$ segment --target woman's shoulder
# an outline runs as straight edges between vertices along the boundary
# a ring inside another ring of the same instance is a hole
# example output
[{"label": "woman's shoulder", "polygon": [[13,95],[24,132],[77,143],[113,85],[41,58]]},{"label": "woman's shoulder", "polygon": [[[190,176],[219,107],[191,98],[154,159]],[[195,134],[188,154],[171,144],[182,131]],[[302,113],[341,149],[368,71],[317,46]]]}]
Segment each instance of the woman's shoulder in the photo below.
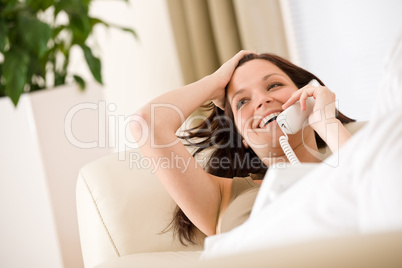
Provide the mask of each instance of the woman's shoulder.
[{"label": "woman's shoulder", "polygon": [[261,177],[254,174],[250,174],[246,177],[234,177],[233,179],[231,195],[231,199],[235,198],[242,193],[251,189],[260,187],[262,181]]},{"label": "woman's shoulder", "polygon": [[258,187],[262,183],[264,176],[263,174],[249,173],[248,176],[244,177],[234,177],[233,179],[233,183],[239,184],[243,184],[247,183],[251,186],[255,186],[257,183]]},{"label": "woman's shoulder", "polygon": [[247,190],[260,187],[264,175],[251,173],[247,175],[249,176],[242,177],[224,178],[220,177],[220,185],[222,197],[222,202],[228,204],[237,196],[243,192]]}]

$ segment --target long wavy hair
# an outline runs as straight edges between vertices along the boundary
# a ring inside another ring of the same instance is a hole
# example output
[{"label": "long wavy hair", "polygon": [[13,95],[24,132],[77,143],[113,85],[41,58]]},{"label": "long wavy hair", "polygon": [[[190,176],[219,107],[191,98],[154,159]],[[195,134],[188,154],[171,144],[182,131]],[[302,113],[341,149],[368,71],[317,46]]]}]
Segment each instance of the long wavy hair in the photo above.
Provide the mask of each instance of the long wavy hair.
[{"label": "long wavy hair", "polygon": [[[251,148],[245,148],[242,142],[242,137],[234,123],[234,114],[226,98],[224,110],[222,110],[211,103],[203,106],[202,108],[209,112],[209,116],[199,124],[189,129],[185,130],[184,135],[179,136],[187,146],[191,146],[195,148],[193,155],[195,157],[199,156],[205,149],[211,151],[206,161],[204,161],[204,169],[209,173],[217,176],[229,178],[238,177],[244,177],[251,173],[263,176],[268,168],[254,152]],[[249,61],[256,59],[266,60],[274,64],[290,77],[294,84],[299,88],[304,86],[314,78],[324,87],[324,83],[317,77],[311,73],[297,66],[285,59],[274,54],[265,53],[263,54],[249,54],[239,61],[237,68]],[[194,244],[198,243],[197,238],[197,228],[188,218],[177,205],[172,221],[166,229],[167,230],[173,229],[175,235],[183,245]],[[336,110],[336,116],[343,124],[356,121],[344,115],[340,112]],[[327,144],[315,133],[316,141],[318,148],[322,148]]]}]

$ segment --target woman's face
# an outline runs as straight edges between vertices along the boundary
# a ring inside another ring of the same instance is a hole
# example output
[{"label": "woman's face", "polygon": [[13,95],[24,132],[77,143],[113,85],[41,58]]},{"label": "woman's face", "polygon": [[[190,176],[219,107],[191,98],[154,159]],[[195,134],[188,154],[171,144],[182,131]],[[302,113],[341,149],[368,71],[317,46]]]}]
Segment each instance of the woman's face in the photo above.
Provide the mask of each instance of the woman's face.
[{"label": "woman's face", "polygon": [[[283,134],[275,120],[270,121],[283,111],[282,106],[298,88],[292,81],[282,70],[272,63],[266,60],[260,59],[255,59],[245,63],[236,69],[228,85],[227,98],[233,111],[236,126],[246,142],[256,153],[260,158],[265,157],[274,157],[283,154],[278,141]],[[291,140],[291,147],[295,146],[301,141],[301,133],[292,136],[293,142],[293,146]]]}]

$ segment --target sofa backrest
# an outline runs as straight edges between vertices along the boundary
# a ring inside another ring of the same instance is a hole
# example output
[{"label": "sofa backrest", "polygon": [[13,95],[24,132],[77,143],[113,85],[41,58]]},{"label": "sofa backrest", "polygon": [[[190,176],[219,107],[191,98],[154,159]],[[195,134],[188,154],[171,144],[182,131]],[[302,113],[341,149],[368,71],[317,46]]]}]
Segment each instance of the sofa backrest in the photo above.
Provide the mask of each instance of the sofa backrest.
[{"label": "sofa backrest", "polygon": [[115,153],[99,159],[86,165],[80,170],[76,190],[77,208],[80,237],[85,267],[91,267],[108,259],[135,253],[148,252],[173,251],[202,250],[203,245],[198,245],[185,247],[174,239],[171,231],[161,233],[170,223],[176,205],[152,171],[149,161],[143,157],[140,150],[136,149],[121,153]]}]

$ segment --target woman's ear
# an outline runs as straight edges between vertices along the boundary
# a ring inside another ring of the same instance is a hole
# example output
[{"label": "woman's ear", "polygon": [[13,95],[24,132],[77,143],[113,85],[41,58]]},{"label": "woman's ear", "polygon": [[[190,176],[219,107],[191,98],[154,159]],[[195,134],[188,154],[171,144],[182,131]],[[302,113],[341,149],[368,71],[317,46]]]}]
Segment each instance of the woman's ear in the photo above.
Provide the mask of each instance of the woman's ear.
[{"label": "woman's ear", "polygon": [[216,100],[214,100],[212,101],[215,106],[219,108],[223,111],[225,110],[224,108],[225,104],[224,102]]},{"label": "woman's ear", "polygon": [[244,139],[243,138],[242,142],[245,148],[248,149],[249,147],[249,146],[246,140]]}]

